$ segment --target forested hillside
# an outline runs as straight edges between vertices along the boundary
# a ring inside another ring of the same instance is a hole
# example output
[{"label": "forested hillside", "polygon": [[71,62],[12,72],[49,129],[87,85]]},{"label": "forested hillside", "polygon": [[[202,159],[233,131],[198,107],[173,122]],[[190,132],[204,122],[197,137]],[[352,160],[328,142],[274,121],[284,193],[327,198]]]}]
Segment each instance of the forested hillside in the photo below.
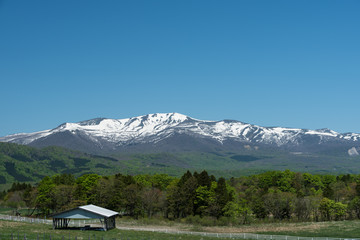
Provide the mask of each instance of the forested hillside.
[{"label": "forested hillside", "polygon": [[128,215],[137,218],[150,218],[155,216],[170,219],[183,219],[188,222],[199,221],[210,221],[225,224],[247,224],[258,220],[279,221],[288,220],[307,221],[355,219],[360,218],[360,175],[314,175],[307,173],[298,173],[287,170],[285,171],[275,171],[239,178],[232,178],[227,181],[221,177],[217,179],[205,171],[192,173],[188,171],[180,179],[165,174],[145,175],[138,175],[134,176],[118,174],[114,176],[102,176],[95,174],[89,174],[76,178],[70,174],[63,174],[43,178],[39,184],[34,187],[27,184],[13,184],[12,188],[1,194],[3,204],[15,207],[25,207],[37,209],[45,215],[86,204],[94,204],[117,211],[124,215]]},{"label": "forested hillside", "polygon": [[217,177],[231,178],[232,177],[256,174],[272,170],[281,170],[290,169],[294,171],[322,174],[358,174],[360,164],[359,157],[351,157],[337,156],[327,157],[319,155],[299,155],[282,152],[275,152],[269,153],[265,151],[250,148],[237,152],[226,151],[222,152],[170,152],[148,153],[121,153],[105,156],[99,156],[59,147],[48,147],[40,149],[17,144],[0,142],[0,191],[9,189],[14,182],[36,183],[46,176],[51,176],[57,174],[70,173],[77,177],[87,174],[112,175],[118,173],[134,175],[141,174],[154,174],[159,173],[168,174],[172,176],[181,177],[187,170],[200,172],[204,169]]},{"label": "forested hillside", "polygon": [[31,183],[38,182],[46,176],[64,173],[70,173],[79,176],[83,174],[94,173],[106,175],[115,173],[113,169],[120,169],[124,166],[115,159],[108,157],[96,156],[58,147],[48,147],[41,149],[34,148],[22,145],[7,143],[0,143],[0,191],[2,186],[11,186],[12,183],[17,182],[26,182]]}]

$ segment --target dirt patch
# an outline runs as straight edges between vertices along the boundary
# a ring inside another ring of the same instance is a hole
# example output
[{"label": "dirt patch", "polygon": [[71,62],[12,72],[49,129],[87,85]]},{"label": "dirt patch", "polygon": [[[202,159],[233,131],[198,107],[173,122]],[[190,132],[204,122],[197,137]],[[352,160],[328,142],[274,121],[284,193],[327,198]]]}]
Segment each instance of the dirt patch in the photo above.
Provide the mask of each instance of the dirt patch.
[{"label": "dirt patch", "polygon": [[150,225],[136,225],[138,226],[131,225],[125,226],[127,225],[120,225],[122,226],[117,226],[118,229],[131,230],[139,230],[146,231],[165,232],[171,232],[182,231],[186,231],[190,229],[190,227],[178,226],[168,226]]}]

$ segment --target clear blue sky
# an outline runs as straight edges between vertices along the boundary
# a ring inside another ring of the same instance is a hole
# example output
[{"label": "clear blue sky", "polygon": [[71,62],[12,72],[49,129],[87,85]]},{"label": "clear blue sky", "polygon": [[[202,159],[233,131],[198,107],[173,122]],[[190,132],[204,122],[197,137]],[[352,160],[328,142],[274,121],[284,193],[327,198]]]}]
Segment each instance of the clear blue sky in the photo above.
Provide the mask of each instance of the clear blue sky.
[{"label": "clear blue sky", "polygon": [[76,122],[97,117],[124,118],[159,112],[179,112],[198,119],[211,120],[233,119],[263,126],[279,126],[315,129],[329,128],[339,132],[360,132],[360,1],[355,0],[339,1],[323,0],[274,1],[240,0],[231,1],[191,0],[130,0],[126,1],[54,0],[0,0],[0,136],[22,132],[30,132],[53,128],[64,122]]}]

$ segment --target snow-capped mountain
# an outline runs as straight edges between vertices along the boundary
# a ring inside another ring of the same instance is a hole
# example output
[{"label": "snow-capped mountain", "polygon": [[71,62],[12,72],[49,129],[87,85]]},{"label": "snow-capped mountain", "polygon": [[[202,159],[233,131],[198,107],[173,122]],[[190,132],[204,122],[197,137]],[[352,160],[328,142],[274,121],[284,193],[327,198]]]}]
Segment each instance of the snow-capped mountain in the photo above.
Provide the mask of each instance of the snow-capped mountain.
[{"label": "snow-capped mountain", "polygon": [[264,147],[274,147],[299,151],[311,151],[315,149],[338,146],[345,147],[351,156],[356,152],[350,149],[360,147],[360,134],[352,133],[340,133],[327,129],[313,130],[276,127],[263,127],[232,120],[214,121],[199,120],[177,113],[158,113],[125,119],[112,119],[100,118],[74,123],[65,123],[53,129],[32,133],[24,133],[11,135],[0,138],[1,142],[10,142],[40,147],[44,146],[55,145],[91,152],[112,151],[131,149],[162,149],[162,145],[169,149],[183,148],[189,150],[195,150],[200,147],[208,150],[212,148],[240,148],[250,145],[258,145]]}]

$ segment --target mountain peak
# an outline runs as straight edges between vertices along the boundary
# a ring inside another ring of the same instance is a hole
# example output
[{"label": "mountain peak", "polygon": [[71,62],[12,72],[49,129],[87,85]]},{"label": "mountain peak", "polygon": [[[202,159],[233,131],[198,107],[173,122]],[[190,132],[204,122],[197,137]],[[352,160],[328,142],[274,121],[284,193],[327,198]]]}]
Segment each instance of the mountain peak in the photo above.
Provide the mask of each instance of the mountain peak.
[{"label": "mountain peak", "polygon": [[104,120],[108,118],[93,118],[95,119],[86,120],[78,122],[78,124],[82,126],[89,125],[98,125]]},{"label": "mountain peak", "polygon": [[146,120],[157,121],[162,121],[167,120],[177,122],[181,122],[186,120],[190,118],[189,117],[185,115],[178,113],[153,113],[155,114],[150,114],[142,116],[140,117]]}]

